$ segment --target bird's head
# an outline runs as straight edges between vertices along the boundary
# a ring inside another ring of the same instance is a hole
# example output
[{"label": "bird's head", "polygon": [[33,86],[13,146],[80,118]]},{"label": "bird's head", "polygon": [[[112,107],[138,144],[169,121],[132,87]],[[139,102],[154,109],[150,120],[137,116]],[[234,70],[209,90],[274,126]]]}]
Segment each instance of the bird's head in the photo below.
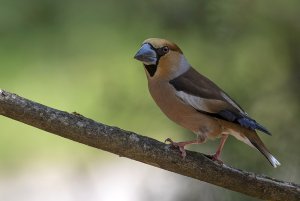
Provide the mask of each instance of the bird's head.
[{"label": "bird's head", "polygon": [[143,62],[145,68],[147,73],[148,78],[160,78],[171,79],[176,77],[187,71],[189,67],[189,65],[184,56],[180,48],[175,44],[169,41],[164,39],[154,38],[150,38],[143,42],[141,47],[136,54],[134,58],[142,62]]}]

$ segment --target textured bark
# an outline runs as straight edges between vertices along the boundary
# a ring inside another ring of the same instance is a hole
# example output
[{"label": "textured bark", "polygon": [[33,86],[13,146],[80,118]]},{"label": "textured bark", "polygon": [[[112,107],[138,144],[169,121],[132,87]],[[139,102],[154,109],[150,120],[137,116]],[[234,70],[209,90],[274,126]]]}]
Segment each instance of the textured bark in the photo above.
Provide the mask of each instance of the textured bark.
[{"label": "textured bark", "polygon": [[215,163],[200,153],[188,151],[186,159],[182,160],[178,151],[170,148],[170,146],[153,139],[128,131],[123,130],[119,128],[106,125],[87,118],[75,113],[70,113],[57,110],[26,99],[6,91],[0,90],[0,114],[24,123],[68,139],[116,154],[173,172],[190,177],[216,185],[254,197],[266,200],[286,200],[293,201],[300,200],[300,185],[279,180],[232,168],[228,166]]}]

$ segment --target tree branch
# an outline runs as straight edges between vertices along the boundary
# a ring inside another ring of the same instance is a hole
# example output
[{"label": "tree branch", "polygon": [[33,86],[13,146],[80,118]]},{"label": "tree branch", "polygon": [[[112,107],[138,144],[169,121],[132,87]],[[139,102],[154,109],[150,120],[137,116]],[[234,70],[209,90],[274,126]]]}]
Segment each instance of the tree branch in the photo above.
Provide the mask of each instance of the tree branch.
[{"label": "tree branch", "polygon": [[172,149],[167,145],[151,138],[139,135],[135,133],[99,123],[75,113],[72,114],[54,109],[26,99],[6,91],[0,90],[0,114],[35,127],[74,141],[81,143],[116,154],[173,172],[190,177],[216,185],[254,197],[266,200],[300,200],[300,185],[282,181],[240,170],[224,165],[217,164],[212,161],[200,153],[187,151],[187,158],[183,161],[177,150]]}]

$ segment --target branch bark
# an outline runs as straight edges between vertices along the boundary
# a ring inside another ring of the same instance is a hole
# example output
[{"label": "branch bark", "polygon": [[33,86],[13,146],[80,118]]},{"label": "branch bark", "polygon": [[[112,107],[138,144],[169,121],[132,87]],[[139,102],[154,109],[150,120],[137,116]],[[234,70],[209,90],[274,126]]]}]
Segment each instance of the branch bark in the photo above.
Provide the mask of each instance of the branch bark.
[{"label": "branch bark", "polygon": [[0,90],[0,114],[10,118],[63,137],[93,147],[100,149],[154,166],[173,172],[190,177],[216,185],[254,197],[266,200],[286,200],[293,201],[300,200],[300,185],[279,180],[232,168],[228,166],[215,163],[200,153],[188,151],[186,159],[182,160],[177,150],[172,149],[167,145],[151,138],[100,123],[77,114],[57,110],[26,99],[6,91]]}]

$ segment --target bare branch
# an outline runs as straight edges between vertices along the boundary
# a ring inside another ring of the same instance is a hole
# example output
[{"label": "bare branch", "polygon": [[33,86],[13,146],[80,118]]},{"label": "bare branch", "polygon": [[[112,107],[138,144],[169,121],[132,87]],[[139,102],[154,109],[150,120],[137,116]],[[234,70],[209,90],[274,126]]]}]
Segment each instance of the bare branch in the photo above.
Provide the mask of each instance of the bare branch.
[{"label": "bare branch", "polygon": [[300,185],[282,181],[233,168],[228,166],[215,163],[200,153],[188,151],[186,159],[182,160],[177,150],[172,149],[167,145],[151,138],[139,135],[135,133],[99,123],[93,120],[84,117],[78,114],[72,114],[54,109],[26,99],[6,91],[0,90],[0,114],[24,123],[74,141],[119,155],[170,171],[213,184],[254,197],[266,200],[286,200],[293,201],[300,200]]}]

